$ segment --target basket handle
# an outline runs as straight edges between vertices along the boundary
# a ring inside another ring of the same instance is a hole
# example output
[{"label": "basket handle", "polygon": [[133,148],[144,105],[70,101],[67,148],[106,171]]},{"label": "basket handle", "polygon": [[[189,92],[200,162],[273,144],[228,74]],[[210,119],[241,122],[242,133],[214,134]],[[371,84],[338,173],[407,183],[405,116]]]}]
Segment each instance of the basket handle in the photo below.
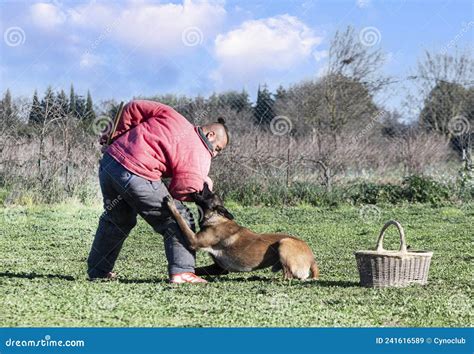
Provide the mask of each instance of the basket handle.
[{"label": "basket handle", "polygon": [[382,228],[379,236],[377,242],[376,250],[379,252],[384,250],[383,245],[384,235],[387,228],[391,225],[395,225],[397,228],[399,232],[400,238],[400,250],[403,254],[407,252],[407,248],[404,231],[403,228],[399,222],[394,220],[389,220],[391,221],[386,222],[384,226]]}]

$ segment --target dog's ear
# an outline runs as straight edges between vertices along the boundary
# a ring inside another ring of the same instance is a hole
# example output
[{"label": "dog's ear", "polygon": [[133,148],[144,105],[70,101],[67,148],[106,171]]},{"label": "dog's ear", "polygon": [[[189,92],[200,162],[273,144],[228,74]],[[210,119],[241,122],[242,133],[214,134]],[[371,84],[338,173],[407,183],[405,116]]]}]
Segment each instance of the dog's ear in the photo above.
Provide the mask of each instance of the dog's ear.
[{"label": "dog's ear", "polygon": [[214,209],[218,212],[217,213],[225,217],[230,220],[233,220],[234,218],[234,216],[224,207],[220,205],[219,205]]},{"label": "dog's ear", "polygon": [[204,196],[211,194],[212,194],[212,191],[211,191],[207,182],[204,182],[202,193],[203,197]]}]

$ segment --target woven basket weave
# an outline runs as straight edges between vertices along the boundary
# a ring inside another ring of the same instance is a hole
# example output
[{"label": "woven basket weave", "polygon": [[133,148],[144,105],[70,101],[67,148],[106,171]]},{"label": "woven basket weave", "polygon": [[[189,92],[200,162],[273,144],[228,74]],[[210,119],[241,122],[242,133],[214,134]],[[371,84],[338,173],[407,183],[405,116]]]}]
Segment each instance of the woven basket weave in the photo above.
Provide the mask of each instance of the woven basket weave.
[{"label": "woven basket weave", "polygon": [[[429,268],[433,252],[421,251],[407,251],[405,236],[404,231],[400,223],[391,219],[383,227],[378,238],[376,249],[375,251],[356,251],[355,255],[360,276],[360,282],[362,286],[378,288],[389,287],[403,287],[412,284],[427,284]],[[390,225],[396,226],[400,235],[400,248],[398,251],[384,250],[383,245],[384,233]]]}]

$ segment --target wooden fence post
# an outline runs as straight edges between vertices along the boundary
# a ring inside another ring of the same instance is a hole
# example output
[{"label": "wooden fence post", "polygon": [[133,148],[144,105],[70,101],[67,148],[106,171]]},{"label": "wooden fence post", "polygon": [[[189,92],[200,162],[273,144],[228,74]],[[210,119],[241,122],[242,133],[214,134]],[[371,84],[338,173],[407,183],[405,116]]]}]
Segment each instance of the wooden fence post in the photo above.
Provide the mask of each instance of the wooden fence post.
[{"label": "wooden fence post", "polygon": [[290,173],[291,155],[291,148],[292,142],[291,137],[288,133],[288,140],[287,155],[287,159],[286,178],[286,185],[289,189],[290,185]]}]

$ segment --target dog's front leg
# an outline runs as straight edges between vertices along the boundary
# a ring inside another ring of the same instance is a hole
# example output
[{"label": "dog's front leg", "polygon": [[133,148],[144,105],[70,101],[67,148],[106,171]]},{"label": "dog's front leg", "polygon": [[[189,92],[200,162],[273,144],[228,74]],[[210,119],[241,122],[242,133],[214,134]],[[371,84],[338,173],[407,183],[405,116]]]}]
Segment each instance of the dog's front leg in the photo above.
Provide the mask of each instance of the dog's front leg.
[{"label": "dog's front leg", "polygon": [[195,233],[193,232],[184,218],[179,212],[176,207],[172,198],[167,195],[164,200],[170,211],[173,216],[177,222],[181,230],[187,239],[191,248],[195,250],[198,248],[198,241]]}]

